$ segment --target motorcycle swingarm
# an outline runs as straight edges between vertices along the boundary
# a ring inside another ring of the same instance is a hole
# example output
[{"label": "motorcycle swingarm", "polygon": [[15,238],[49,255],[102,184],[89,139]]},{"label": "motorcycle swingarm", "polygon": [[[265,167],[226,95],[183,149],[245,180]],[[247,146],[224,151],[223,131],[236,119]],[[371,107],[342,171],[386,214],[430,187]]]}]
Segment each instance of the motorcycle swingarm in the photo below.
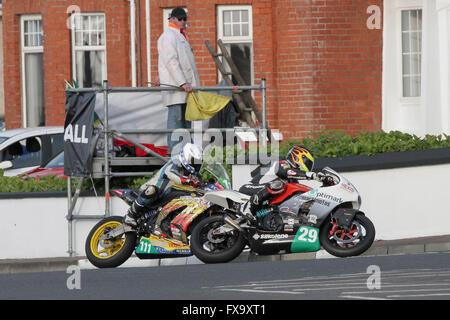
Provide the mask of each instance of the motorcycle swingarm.
[{"label": "motorcycle swingarm", "polygon": [[131,226],[124,224],[122,224],[117,227],[104,234],[100,237],[100,240],[107,240],[115,238],[127,232],[134,231],[135,231]]}]

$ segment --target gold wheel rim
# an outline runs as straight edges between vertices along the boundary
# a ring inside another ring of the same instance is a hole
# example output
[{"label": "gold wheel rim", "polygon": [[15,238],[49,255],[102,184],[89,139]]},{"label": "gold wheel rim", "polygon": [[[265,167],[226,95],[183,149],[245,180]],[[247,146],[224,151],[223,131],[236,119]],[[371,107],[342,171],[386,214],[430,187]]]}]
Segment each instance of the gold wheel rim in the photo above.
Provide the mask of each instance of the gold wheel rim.
[{"label": "gold wheel rim", "polygon": [[106,228],[110,228],[113,229],[121,225],[121,223],[117,221],[109,221],[100,226],[95,232],[91,239],[90,244],[90,248],[92,253],[96,258],[101,259],[109,259],[115,255],[120,251],[124,244],[126,239],[126,236],[121,237],[117,237],[111,240],[100,240],[101,237],[104,233]]}]

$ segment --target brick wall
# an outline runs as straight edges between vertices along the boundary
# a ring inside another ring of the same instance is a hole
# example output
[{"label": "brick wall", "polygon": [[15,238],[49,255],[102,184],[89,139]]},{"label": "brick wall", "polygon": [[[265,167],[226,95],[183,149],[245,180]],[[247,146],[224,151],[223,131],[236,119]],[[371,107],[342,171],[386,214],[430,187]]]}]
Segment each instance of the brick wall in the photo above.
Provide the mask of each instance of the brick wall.
[{"label": "brick wall", "polygon": [[289,137],[300,137],[308,134],[311,130],[338,129],[354,134],[360,131],[381,129],[381,88],[382,66],[382,30],[367,30],[366,21],[369,16],[366,12],[368,6],[374,4],[382,6],[382,1],[354,1],[350,0],[326,1],[280,0],[275,2],[274,14],[275,18],[274,31],[276,42],[276,55],[278,99],[278,127]]},{"label": "brick wall", "polygon": [[41,14],[44,33],[43,41],[44,53],[44,73],[45,113],[46,125],[63,125],[65,114],[65,105],[64,80],[72,79],[71,31],[67,27],[67,20],[69,16],[66,9],[71,5],[78,5],[82,12],[105,12],[107,31],[107,60],[108,78],[113,86],[130,86],[129,39],[129,16],[128,3],[121,0],[51,0],[7,0],[3,2],[4,42],[4,55],[5,63],[4,67],[5,83],[5,120],[7,129],[22,127],[22,101],[20,35],[20,15],[27,14]]},{"label": "brick wall", "polygon": [[[157,40],[162,31],[162,10],[169,7],[184,6],[188,8],[190,41],[194,51],[202,85],[215,85],[217,81],[217,72],[213,61],[204,43],[208,39],[215,47],[217,35],[216,6],[222,4],[251,4],[253,13],[254,80],[257,85],[262,77],[267,79],[267,101],[269,126],[282,129],[285,138],[302,138],[312,130],[331,129],[341,129],[353,134],[367,130],[380,130],[381,123],[382,30],[367,30],[366,21],[369,16],[366,12],[368,6],[374,4],[382,7],[382,0],[245,0],[186,1],[170,0],[151,1],[151,80],[157,75]],[[44,26],[44,55],[47,125],[62,125],[64,117],[64,102],[63,79],[71,79],[70,31],[64,26],[68,15],[65,11],[70,4],[77,4],[83,12],[106,12],[108,79],[113,86],[131,86],[129,34],[129,3],[121,0],[98,0],[48,1],[5,0],[3,4],[5,71],[5,100],[7,111],[5,116],[8,128],[21,127],[20,55],[19,14],[41,12]],[[145,86],[149,78],[147,74],[145,20],[145,0],[136,3],[140,14],[136,28],[142,32],[136,43],[138,85]],[[256,100],[260,103],[260,94],[255,93]]]}]

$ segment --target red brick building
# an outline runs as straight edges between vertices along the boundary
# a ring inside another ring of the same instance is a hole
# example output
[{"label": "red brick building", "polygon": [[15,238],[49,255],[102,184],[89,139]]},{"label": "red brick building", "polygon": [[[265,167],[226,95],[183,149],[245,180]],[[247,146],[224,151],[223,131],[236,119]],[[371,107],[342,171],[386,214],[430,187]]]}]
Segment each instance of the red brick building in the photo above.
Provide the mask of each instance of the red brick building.
[{"label": "red brick building", "polygon": [[[281,129],[285,138],[301,138],[312,130],[329,129],[342,129],[349,133],[381,129],[382,91],[382,45],[383,37],[381,28],[369,29],[366,25],[370,15],[366,10],[371,4],[383,8],[383,0],[117,0],[3,0],[3,35],[5,94],[5,119],[7,129],[35,125],[62,125],[64,121],[64,80],[76,79],[83,86],[94,85],[107,78],[113,86],[144,86],[157,75],[157,40],[167,22],[166,14],[175,6],[185,6],[189,15],[188,29],[198,68],[202,86],[216,85],[219,79],[215,65],[204,43],[208,39],[214,46],[219,38],[226,42],[248,80],[258,85],[261,78],[267,78],[267,108],[269,127]],[[133,50],[130,45],[134,33],[136,41]],[[71,12],[75,17],[71,25]]]}]

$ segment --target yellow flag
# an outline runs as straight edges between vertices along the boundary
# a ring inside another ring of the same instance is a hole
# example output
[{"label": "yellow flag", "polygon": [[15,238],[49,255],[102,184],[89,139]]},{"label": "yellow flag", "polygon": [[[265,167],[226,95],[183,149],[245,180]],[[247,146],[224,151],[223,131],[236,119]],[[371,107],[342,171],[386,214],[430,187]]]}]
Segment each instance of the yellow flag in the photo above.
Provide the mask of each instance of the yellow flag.
[{"label": "yellow flag", "polygon": [[188,121],[206,120],[211,118],[227,105],[231,98],[224,96],[210,93],[202,91],[197,91],[196,93],[192,92],[189,93],[187,99],[187,105],[185,117]]}]

